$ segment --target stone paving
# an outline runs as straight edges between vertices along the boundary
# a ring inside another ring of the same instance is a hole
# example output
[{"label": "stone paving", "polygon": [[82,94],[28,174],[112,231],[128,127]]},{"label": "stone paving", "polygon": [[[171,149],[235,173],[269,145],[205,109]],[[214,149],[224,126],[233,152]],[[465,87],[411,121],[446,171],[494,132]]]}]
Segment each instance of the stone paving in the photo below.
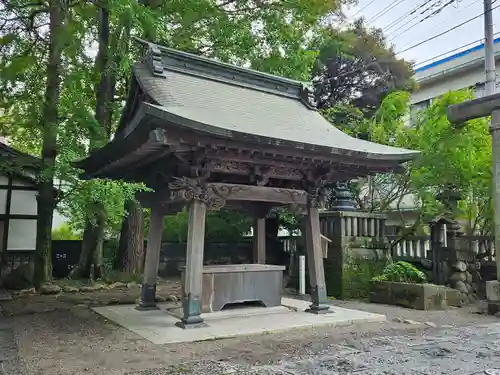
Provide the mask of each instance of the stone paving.
[{"label": "stone paving", "polygon": [[0,375],[9,374],[18,374],[19,365],[17,355],[17,347],[15,343],[14,336],[12,329],[0,318]]},{"label": "stone paving", "polygon": [[151,369],[128,373],[132,375],[154,375],[201,374],[221,375],[225,374],[246,375],[411,375],[500,375],[500,323],[466,328],[434,329],[421,336],[390,336],[367,338],[361,338],[351,345],[333,345],[306,358],[287,359],[271,364],[254,366],[218,361],[201,361],[160,369]]}]

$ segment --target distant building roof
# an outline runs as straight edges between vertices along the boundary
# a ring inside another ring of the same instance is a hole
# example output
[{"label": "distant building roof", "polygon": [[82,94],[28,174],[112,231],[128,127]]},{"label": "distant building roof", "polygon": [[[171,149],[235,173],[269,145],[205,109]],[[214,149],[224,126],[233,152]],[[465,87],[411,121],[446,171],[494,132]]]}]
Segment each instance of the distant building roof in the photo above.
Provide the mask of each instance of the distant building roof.
[{"label": "distant building roof", "polygon": [[[432,63],[427,64],[415,69],[415,73],[422,72],[445,63],[459,58],[480,50],[484,49],[484,43],[475,46],[468,49],[443,58],[432,62]],[[500,43],[500,37],[493,40],[495,44]]]}]

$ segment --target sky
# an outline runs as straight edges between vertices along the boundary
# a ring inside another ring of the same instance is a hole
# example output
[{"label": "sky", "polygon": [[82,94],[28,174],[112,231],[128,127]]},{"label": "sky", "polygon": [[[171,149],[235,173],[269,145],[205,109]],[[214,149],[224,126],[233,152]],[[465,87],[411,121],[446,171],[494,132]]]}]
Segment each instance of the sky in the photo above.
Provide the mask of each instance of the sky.
[{"label": "sky", "polygon": [[[454,0],[439,13],[423,21],[426,16],[451,0],[358,0],[359,4],[345,11],[349,19],[363,17],[368,21],[368,25],[383,29],[385,34],[396,52],[401,51],[451,28],[471,18],[483,13],[483,0]],[[480,44],[479,40],[484,38],[484,24],[483,17],[480,17],[446,34],[400,54],[397,55],[415,63],[417,67]],[[498,33],[495,37],[500,37],[500,0],[493,0],[493,8],[498,5],[498,8],[493,10],[494,33]],[[406,14],[418,6],[418,11],[411,15]],[[390,25],[399,18],[401,18],[394,26]],[[420,14],[429,7],[427,13]],[[429,8],[433,3],[435,7]],[[388,10],[382,11],[388,6]]]}]

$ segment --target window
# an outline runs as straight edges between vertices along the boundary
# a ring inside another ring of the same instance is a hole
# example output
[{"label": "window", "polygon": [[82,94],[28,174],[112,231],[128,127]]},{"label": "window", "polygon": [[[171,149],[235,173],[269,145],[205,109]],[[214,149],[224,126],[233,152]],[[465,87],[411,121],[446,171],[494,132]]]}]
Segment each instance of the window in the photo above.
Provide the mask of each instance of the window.
[{"label": "window", "polygon": [[476,83],[474,86],[475,97],[478,98],[480,98],[484,96],[485,94],[485,83]]},{"label": "window", "polygon": [[431,99],[427,99],[427,100],[422,101],[412,104],[410,108],[410,125],[415,125],[416,122],[421,111],[422,111],[429,107],[431,103]]}]

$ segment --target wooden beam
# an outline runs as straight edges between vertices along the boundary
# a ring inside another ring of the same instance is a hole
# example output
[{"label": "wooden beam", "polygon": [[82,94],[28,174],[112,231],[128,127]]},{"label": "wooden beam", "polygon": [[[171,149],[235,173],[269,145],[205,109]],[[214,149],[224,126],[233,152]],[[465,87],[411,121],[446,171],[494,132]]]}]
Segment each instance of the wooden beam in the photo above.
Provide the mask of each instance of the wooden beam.
[{"label": "wooden beam", "polygon": [[225,200],[248,201],[267,202],[291,204],[307,204],[307,193],[303,190],[294,189],[276,188],[261,186],[253,186],[232,184],[216,183],[208,183],[207,188],[209,194],[219,197]]},{"label": "wooden beam", "polygon": [[172,204],[177,205],[192,201],[194,199],[203,201],[207,205],[207,209],[213,210],[217,210],[224,206],[227,201],[256,202],[264,202],[282,204],[305,205],[307,202],[307,192],[303,190],[258,186],[242,185],[238,184],[216,183],[196,184],[196,179],[184,178],[180,178],[170,184],[169,188],[156,191],[157,192],[146,192],[138,193],[138,198],[144,207],[162,206],[164,211],[167,212]]}]

